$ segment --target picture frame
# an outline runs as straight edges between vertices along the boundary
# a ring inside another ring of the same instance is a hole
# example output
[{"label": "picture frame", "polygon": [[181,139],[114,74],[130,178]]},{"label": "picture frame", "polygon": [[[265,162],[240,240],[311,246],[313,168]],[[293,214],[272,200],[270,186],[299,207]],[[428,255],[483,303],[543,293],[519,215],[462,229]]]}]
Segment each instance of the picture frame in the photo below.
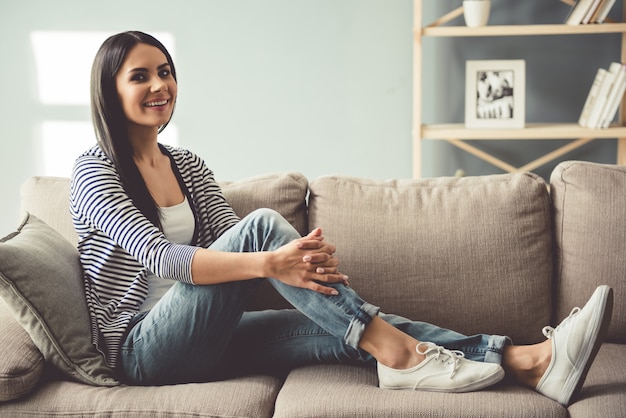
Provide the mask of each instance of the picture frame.
[{"label": "picture frame", "polygon": [[525,122],[525,60],[468,60],[466,64],[465,128],[524,128]]}]

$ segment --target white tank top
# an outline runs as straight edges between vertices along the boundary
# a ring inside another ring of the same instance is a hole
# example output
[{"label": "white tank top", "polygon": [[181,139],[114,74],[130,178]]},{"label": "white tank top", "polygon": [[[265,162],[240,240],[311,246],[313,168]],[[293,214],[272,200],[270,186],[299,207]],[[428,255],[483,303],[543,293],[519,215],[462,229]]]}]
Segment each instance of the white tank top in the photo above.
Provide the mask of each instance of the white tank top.
[{"label": "white tank top", "polygon": [[[165,237],[170,241],[179,244],[190,244],[193,238],[194,229],[195,223],[193,213],[189,204],[186,195],[184,201],[179,204],[173,206],[160,208],[161,216],[161,223]],[[148,276],[148,295],[141,307],[141,312],[150,311],[154,306],[176,281],[173,280],[160,278],[150,272]]]}]

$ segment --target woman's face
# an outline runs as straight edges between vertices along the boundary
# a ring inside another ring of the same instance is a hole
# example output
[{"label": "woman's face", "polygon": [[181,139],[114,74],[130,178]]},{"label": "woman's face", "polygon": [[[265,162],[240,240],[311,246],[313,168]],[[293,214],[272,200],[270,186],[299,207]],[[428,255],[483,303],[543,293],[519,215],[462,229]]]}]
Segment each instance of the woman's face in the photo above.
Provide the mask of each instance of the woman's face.
[{"label": "woman's face", "polygon": [[129,130],[134,130],[138,128],[157,128],[167,123],[171,117],[176,99],[177,89],[177,84],[171,72],[171,68],[164,54],[156,47],[143,43],[139,43],[130,50],[116,76],[116,83],[118,95],[123,111],[129,122]]}]

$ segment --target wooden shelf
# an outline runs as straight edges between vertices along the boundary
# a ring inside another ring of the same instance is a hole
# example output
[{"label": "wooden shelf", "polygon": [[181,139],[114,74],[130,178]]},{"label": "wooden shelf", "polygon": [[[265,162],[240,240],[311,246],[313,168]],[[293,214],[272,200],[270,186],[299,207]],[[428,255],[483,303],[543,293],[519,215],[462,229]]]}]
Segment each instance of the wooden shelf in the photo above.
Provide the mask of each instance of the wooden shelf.
[{"label": "wooden shelf", "polygon": [[561,24],[525,25],[512,25],[508,26],[498,25],[473,28],[462,26],[443,26],[425,27],[420,29],[416,29],[416,35],[428,36],[435,37],[468,37],[491,36],[525,36],[548,35],[578,35],[597,34],[620,33],[626,32],[626,23],[603,23],[601,24],[571,25]]},{"label": "wooden shelf", "polygon": [[524,129],[471,129],[465,128],[464,124],[448,124],[422,125],[421,137],[426,139],[437,140],[446,140],[450,138],[465,140],[508,140],[512,139],[525,140],[566,139],[571,139],[584,137],[601,138],[613,138],[626,137],[626,126],[614,125],[606,129],[595,129],[585,128],[573,123],[533,123],[526,124]]},{"label": "wooden shelf", "polygon": [[[421,177],[422,141],[426,139],[431,140],[443,140],[508,172],[531,171],[560,157],[596,139],[617,139],[617,164],[626,165],[626,99],[623,99],[619,114],[618,123],[606,129],[591,129],[582,127],[575,123],[527,123],[523,129],[468,129],[462,124],[422,124],[422,43],[424,37],[498,37],[521,36],[553,36],[613,34],[620,34],[621,41],[620,61],[626,62],[626,23],[618,22],[574,25],[560,24],[516,25],[490,25],[474,28],[459,25],[447,26],[449,22],[460,17],[463,13],[462,6],[448,12],[429,25],[422,26],[422,3],[427,0],[414,0],[413,63],[413,177]],[[566,144],[521,167],[514,167],[467,142],[474,140],[553,140],[556,139],[571,140]],[[626,21],[626,0],[622,0],[623,20]],[[573,0],[560,0],[572,6]]]}]

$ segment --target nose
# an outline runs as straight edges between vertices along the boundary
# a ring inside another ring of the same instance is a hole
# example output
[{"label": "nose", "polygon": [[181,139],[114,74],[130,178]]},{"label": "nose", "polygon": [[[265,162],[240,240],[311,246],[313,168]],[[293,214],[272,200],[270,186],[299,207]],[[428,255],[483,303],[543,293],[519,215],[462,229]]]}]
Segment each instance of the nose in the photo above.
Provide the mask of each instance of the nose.
[{"label": "nose", "polygon": [[153,80],[155,80],[152,84],[151,88],[152,92],[159,92],[164,91],[164,92],[168,90],[167,85],[164,80],[160,78],[156,78]]}]

